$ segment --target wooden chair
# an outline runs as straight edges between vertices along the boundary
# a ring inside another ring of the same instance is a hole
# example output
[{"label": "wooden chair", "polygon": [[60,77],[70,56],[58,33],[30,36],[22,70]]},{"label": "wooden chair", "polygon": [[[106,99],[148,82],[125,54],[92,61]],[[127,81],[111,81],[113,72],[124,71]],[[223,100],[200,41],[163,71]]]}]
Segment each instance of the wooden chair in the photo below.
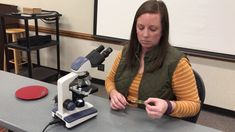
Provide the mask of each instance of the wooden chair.
[{"label": "wooden chair", "polygon": [[[18,49],[8,48],[13,51],[13,60],[8,61],[13,64],[14,64],[15,73],[18,74],[19,74],[19,71],[22,66],[22,64],[25,64],[22,61],[22,55],[21,51],[17,50]],[[18,38],[24,35],[25,30],[21,28],[8,28],[10,29],[6,29],[6,32],[7,36],[11,35],[12,41],[12,42],[16,42]],[[4,70],[6,70],[6,57],[4,57]],[[9,42],[9,39],[8,40]]]}]

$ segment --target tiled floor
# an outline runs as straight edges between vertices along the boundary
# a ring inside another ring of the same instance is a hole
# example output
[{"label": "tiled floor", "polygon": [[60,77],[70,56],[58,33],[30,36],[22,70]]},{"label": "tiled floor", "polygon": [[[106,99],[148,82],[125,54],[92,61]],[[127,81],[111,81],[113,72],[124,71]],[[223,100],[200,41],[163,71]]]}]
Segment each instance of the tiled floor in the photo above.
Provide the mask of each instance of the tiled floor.
[{"label": "tiled floor", "polygon": [[211,112],[205,111],[201,111],[199,118],[197,122],[199,124],[210,127],[223,131],[228,132],[235,132],[235,118],[230,117],[222,115],[216,114]]}]

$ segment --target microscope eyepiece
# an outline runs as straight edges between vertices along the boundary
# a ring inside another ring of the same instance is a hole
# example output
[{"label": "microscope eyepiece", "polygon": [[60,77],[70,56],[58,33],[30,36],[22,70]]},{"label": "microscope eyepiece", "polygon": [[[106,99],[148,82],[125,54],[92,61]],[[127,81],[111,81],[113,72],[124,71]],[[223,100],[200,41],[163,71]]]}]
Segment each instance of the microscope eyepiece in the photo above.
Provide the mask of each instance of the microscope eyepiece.
[{"label": "microscope eyepiece", "polygon": [[104,47],[105,46],[101,45],[95,50],[100,53],[104,48]]},{"label": "microscope eyepiece", "polygon": [[113,51],[109,46],[107,49],[103,51],[101,55],[105,57],[105,58],[109,56],[109,54]]},{"label": "microscope eyepiece", "polygon": [[[109,54],[113,51],[110,47],[106,49],[105,49],[103,45],[100,45],[100,46],[88,54],[86,57],[90,62],[92,66],[92,67],[96,67],[102,63],[105,59],[105,58],[109,56]],[[101,51],[104,50],[103,52]]]}]

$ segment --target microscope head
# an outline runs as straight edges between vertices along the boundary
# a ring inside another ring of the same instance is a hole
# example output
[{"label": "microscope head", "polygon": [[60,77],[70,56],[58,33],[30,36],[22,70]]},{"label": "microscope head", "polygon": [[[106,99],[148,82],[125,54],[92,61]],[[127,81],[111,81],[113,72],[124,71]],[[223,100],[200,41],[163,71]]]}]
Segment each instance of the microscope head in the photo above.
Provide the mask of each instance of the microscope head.
[{"label": "microscope head", "polygon": [[85,72],[92,68],[97,67],[104,62],[105,58],[109,56],[109,54],[113,51],[110,47],[104,50],[104,46],[102,45],[100,45],[100,46],[92,51],[85,57],[79,57],[73,62],[71,66],[71,70],[76,73]]},{"label": "microscope head", "polygon": [[76,77],[71,83],[69,87],[70,87],[70,91],[79,95],[83,95],[83,93],[85,93],[84,95],[86,96],[91,93],[89,92],[96,91],[95,89],[91,91],[87,92],[88,90],[85,89],[89,89],[91,84],[90,82],[91,78],[88,71],[92,68],[99,66],[101,64],[102,64],[106,57],[110,56],[109,55],[112,51],[112,49],[110,48],[105,49],[103,45],[102,45],[97,48],[93,50],[85,57],[79,57],[72,63],[71,68],[71,69]]},{"label": "microscope head", "polygon": [[92,68],[93,67],[96,67],[103,63],[103,62],[105,59],[105,58],[109,56],[109,54],[113,51],[109,46],[108,48],[104,50],[104,46],[102,45],[101,44],[98,48],[89,53],[86,57],[91,63]]}]

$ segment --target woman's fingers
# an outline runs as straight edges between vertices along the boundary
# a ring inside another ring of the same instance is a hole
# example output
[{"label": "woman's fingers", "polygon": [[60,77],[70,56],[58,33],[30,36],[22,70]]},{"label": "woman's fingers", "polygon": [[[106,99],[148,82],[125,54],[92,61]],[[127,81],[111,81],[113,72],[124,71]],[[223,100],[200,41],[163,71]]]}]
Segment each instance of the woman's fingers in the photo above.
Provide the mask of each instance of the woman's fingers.
[{"label": "woman's fingers", "polygon": [[116,90],[112,90],[111,95],[110,93],[111,101],[111,108],[112,108],[116,110],[121,109],[125,109],[125,107],[127,104],[127,102],[124,96],[117,91]]},{"label": "woman's fingers", "polygon": [[149,117],[152,118],[161,118],[164,114],[167,108],[167,104],[165,100],[157,98],[150,98],[145,101],[146,111]]},{"label": "woman's fingers", "polygon": [[153,119],[160,118],[162,117],[162,114],[158,112],[152,111],[148,109],[146,109],[148,116]]},{"label": "woman's fingers", "polygon": [[111,102],[114,107],[118,109],[125,109],[125,105],[123,104],[122,103],[122,98],[121,98],[117,96],[115,98],[114,96],[112,100],[111,98]]}]

